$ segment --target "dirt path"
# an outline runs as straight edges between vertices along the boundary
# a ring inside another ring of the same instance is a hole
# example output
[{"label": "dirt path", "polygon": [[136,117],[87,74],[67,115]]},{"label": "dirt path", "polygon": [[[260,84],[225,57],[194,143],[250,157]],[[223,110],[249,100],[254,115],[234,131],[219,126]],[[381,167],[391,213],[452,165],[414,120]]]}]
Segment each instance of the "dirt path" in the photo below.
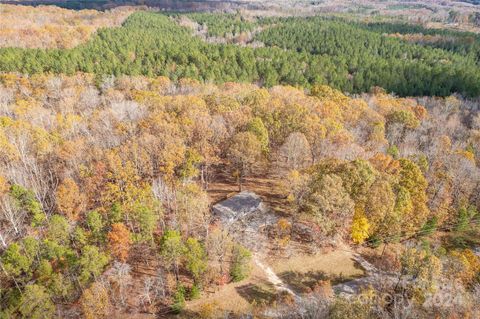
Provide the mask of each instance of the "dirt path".
[{"label": "dirt path", "polygon": [[256,255],[254,255],[253,260],[265,273],[269,282],[271,282],[275,288],[277,290],[281,292],[284,291],[288,293],[297,298],[301,297],[298,295],[285,284],[277,275],[270,266],[266,265],[260,261],[260,258]]},{"label": "dirt path", "polygon": [[281,258],[272,258],[264,259],[255,255],[252,264],[252,272],[250,278],[238,283],[231,283],[224,286],[212,294],[205,294],[199,299],[187,303],[187,309],[193,313],[199,310],[204,304],[213,304],[223,311],[239,314],[252,312],[256,305],[269,304],[277,301],[280,293],[285,292],[294,295],[295,299],[301,298],[302,293],[311,291],[320,280],[330,279],[334,282],[339,280],[348,281],[355,280],[365,275],[364,271],[355,259],[354,253],[343,250],[338,250],[325,253],[320,253],[309,255],[304,254],[293,256],[287,259]]},{"label": "dirt path", "polygon": [[338,285],[333,286],[333,289],[336,294],[342,295],[348,297],[360,293],[362,289],[370,286],[374,287],[380,284],[384,284],[388,282],[392,283],[398,281],[398,274],[386,272],[378,269],[364,258],[358,254],[354,253],[352,257],[365,271],[365,276],[337,284]]}]

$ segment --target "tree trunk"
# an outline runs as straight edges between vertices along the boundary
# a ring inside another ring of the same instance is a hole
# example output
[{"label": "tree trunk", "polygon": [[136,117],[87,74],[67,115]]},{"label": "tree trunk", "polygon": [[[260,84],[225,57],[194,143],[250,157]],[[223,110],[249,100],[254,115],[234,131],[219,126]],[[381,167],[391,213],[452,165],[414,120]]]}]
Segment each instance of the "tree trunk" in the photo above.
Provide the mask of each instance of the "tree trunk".
[{"label": "tree trunk", "polygon": [[384,246],[382,251],[381,258],[383,258],[386,248],[388,244],[389,243],[384,243]]},{"label": "tree trunk", "polygon": [[209,188],[209,166],[207,165],[205,165],[204,175],[206,176],[204,176],[205,182],[205,190],[208,190]]},{"label": "tree trunk", "polygon": [[201,175],[200,173],[201,179],[201,184],[203,189],[206,190],[208,186],[206,185],[205,174],[205,165],[202,165],[201,168]]},{"label": "tree trunk", "polygon": [[236,176],[238,188],[238,190],[240,193],[242,189],[241,180],[241,176],[239,172],[237,172]]},{"label": "tree trunk", "polygon": [[179,275],[178,266],[177,262],[174,262],[174,268],[175,276],[177,284],[178,284],[179,280]]},{"label": "tree trunk", "polygon": [[3,248],[7,248],[7,245],[4,237],[0,232],[0,242]]}]

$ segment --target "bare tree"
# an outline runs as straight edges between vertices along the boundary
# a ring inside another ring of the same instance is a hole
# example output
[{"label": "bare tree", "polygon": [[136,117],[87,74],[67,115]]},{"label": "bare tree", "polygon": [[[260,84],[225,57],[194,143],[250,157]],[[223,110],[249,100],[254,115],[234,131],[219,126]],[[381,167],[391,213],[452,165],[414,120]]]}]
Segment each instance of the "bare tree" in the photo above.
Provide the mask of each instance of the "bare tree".
[{"label": "bare tree", "polygon": [[128,264],[119,262],[115,262],[112,268],[108,272],[107,277],[111,285],[112,291],[114,292],[113,296],[118,300],[121,306],[125,306],[126,302],[126,291],[128,287],[131,283],[131,266]]},{"label": "bare tree", "polygon": [[159,298],[165,298],[166,296],[164,276],[163,270],[162,272],[161,268],[158,272],[156,277],[150,277],[145,279],[144,283],[139,299],[141,305],[145,308],[150,305],[154,304]]},{"label": "bare tree", "polygon": [[14,203],[12,198],[8,195],[5,195],[0,198],[0,221],[3,220],[10,225],[10,227],[14,232],[16,236],[20,234],[20,229],[23,225],[24,220],[26,216],[26,214],[23,210],[19,209],[15,203]]},{"label": "bare tree", "polygon": [[295,170],[302,169],[306,167],[312,162],[310,145],[307,139],[303,133],[295,132],[290,134],[287,138],[285,142],[281,147],[279,153],[279,165],[290,170]]}]

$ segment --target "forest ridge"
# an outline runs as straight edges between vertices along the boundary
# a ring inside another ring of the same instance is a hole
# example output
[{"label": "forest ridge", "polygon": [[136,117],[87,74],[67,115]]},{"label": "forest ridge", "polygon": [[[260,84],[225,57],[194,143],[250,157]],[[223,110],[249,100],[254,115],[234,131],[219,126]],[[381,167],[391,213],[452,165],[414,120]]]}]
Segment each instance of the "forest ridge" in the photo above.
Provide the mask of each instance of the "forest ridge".
[{"label": "forest ridge", "polygon": [[[402,96],[438,95],[443,96],[458,92],[467,96],[476,96],[480,93],[479,51],[478,36],[474,34],[428,30],[427,34],[441,36],[439,41],[422,45],[385,35],[385,31],[393,33],[406,33],[422,31],[407,25],[358,24],[338,19],[316,17],[312,18],[267,18],[252,22],[230,14],[219,19],[216,15],[191,15],[192,19],[197,19],[208,27],[210,33],[251,32],[255,28],[259,28],[251,40],[264,45],[259,47],[241,46],[225,43],[208,43],[193,34],[190,28],[179,26],[176,20],[179,16],[145,12],[136,12],[130,16],[120,28],[102,29],[89,41],[73,49],[59,50],[0,48],[0,70],[9,72],[73,74],[78,71],[97,74],[167,76],[173,80],[188,78],[217,83],[232,81],[257,83],[269,87],[278,84],[296,85],[306,87],[318,84],[326,84],[346,92],[356,93],[367,92],[372,86],[378,86]],[[227,26],[239,26],[238,30],[221,30]],[[453,37],[454,41],[446,40]]]}]

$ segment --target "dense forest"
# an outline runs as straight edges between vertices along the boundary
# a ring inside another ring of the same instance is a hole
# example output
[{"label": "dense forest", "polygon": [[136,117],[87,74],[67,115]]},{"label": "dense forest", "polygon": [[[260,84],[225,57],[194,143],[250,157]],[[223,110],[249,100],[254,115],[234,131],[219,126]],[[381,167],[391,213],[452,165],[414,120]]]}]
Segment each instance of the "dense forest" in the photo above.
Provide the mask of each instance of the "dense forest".
[{"label": "dense forest", "polygon": [[[424,25],[344,17],[258,15],[258,10],[226,13],[163,13],[127,8],[104,12],[25,7],[3,6],[0,51],[0,319],[103,318],[184,318],[375,319],[480,318],[480,37],[475,33],[428,28]],[[410,4],[421,9],[429,5]],[[98,0],[100,6],[110,1]]]},{"label": "dense forest", "polygon": [[[295,219],[318,226],[315,236],[324,244],[337,240],[373,246],[417,239],[422,245],[380,258],[392,262],[387,269],[418,277],[417,281],[403,283],[401,289],[413,304],[416,318],[442,313],[478,316],[480,260],[469,248],[478,241],[480,118],[470,102],[453,97],[410,99],[392,97],[380,89],[370,94],[353,99],[327,86],[315,86],[309,95],[294,87],[276,86],[269,90],[248,84],[203,85],[193,80],[182,80],[176,85],[166,78],[112,77],[98,84],[92,75],[23,77],[6,73],[0,77],[1,206],[0,225],[0,282],[1,318],[27,318],[77,317],[81,311],[87,318],[101,318],[127,307],[127,298],[139,309],[158,307],[169,313],[181,312],[187,300],[198,298],[202,290],[246,278],[252,254],[218,227],[211,227],[212,216],[209,210],[209,185],[221,171],[235,177],[240,185],[250,176],[262,174],[284,181],[281,191],[286,197],[284,218],[279,220],[279,240],[290,234],[284,232]],[[462,308],[425,306],[422,301],[435,296],[435,287],[441,283],[447,287],[459,281],[455,291],[465,299]],[[351,311],[362,312],[360,318],[369,318],[382,309],[345,304],[345,300],[332,298],[326,306],[330,313],[342,319]],[[128,293],[136,265],[143,263],[154,260],[158,274],[141,284],[141,293]],[[205,305],[203,318],[213,318],[211,306]],[[431,237],[438,230],[448,234],[440,240]],[[398,291],[394,283],[383,291]]]},{"label": "dense forest", "polygon": [[478,63],[478,38],[472,38],[476,44],[469,46],[467,53],[458,45],[453,49],[443,49],[411,43],[383,35],[372,27],[367,26],[363,29],[349,22],[316,17],[310,18],[262,19],[258,22],[243,21],[228,24],[228,19],[234,21],[239,17],[227,16],[219,19],[217,15],[198,15],[191,17],[211,27],[212,33],[218,35],[234,32],[247,32],[255,27],[251,23],[262,24],[262,30],[253,35],[254,39],[264,43],[265,47],[256,48],[226,44],[207,43],[200,38],[192,35],[192,30],[178,25],[175,15],[168,16],[156,13],[139,12],[131,15],[121,28],[102,29],[87,43],[69,50],[44,50],[9,48],[0,49],[0,70],[32,74],[45,73],[58,73],[73,74],[78,71],[98,74],[166,76],[175,81],[185,77],[207,82],[221,83],[231,81],[256,83],[269,87],[278,84],[286,84],[307,87],[317,84],[327,84],[341,91],[355,93],[368,92],[371,87],[378,86],[401,96],[415,96],[430,95],[445,96],[456,92],[469,96],[477,96],[480,92],[480,75]]},{"label": "dense forest", "polygon": [[373,31],[384,34],[401,34],[407,36],[407,41],[409,36],[413,37],[410,41],[437,48],[446,50],[466,56],[470,56],[478,62],[480,59],[480,39],[478,34],[469,32],[461,32],[443,29],[428,29],[420,25],[401,23],[369,23],[365,24],[359,23],[356,26],[360,28]]}]

